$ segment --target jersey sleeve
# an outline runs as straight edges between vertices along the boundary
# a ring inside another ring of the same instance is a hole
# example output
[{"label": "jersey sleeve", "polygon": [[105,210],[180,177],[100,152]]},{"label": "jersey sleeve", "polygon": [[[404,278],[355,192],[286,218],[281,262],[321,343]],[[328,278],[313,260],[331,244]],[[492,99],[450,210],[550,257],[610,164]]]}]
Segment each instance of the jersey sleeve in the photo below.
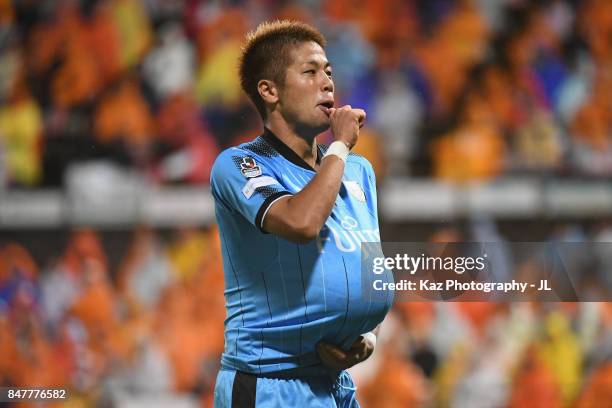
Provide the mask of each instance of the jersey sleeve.
[{"label": "jersey sleeve", "polygon": [[211,174],[211,189],[215,200],[232,212],[238,212],[251,223],[265,233],[263,229],[263,222],[269,208],[280,198],[291,194],[281,184],[274,173],[256,156],[237,148],[231,148],[221,153],[215,162]]}]

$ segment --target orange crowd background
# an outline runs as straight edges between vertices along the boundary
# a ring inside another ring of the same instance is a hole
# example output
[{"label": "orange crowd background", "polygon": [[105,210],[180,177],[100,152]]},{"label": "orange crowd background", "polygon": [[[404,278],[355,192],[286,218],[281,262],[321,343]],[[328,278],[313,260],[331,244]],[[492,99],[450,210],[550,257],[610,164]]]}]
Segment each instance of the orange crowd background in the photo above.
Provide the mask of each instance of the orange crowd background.
[{"label": "orange crowd background", "polygon": [[0,23],[3,32],[0,83],[0,133],[2,184],[9,186],[62,186],[65,170],[73,163],[96,159],[137,170],[150,183],[208,184],[210,167],[219,150],[259,134],[261,122],[240,89],[236,66],[244,34],[265,19],[288,18],[309,22],[319,27],[328,38],[327,54],[335,69],[336,103],[364,107],[369,117],[357,149],[371,160],[381,177],[411,174],[461,182],[518,174],[566,177],[609,177],[612,173],[612,89],[611,2],[604,0],[491,1],[478,0],[289,2],[265,0],[227,2],[139,0],[65,0],[59,1],[1,0]]},{"label": "orange crowd background", "polygon": [[[63,251],[41,268],[22,245],[11,243],[0,246],[0,377],[5,385],[16,386],[66,387],[70,390],[70,400],[52,406],[75,407],[130,401],[160,395],[175,398],[188,395],[195,406],[212,407],[212,392],[223,346],[224,297],[220,245],[216,229],[182,229],[165,235],[143,227],[134,232],[116,267],[111,269],[101,236],[89,228],[72,232]],[[612,305],[608,303],[579,303],[397,302],[383,324],[374,356],[352,369],[362,406],[368,407],[487,406],[530,407],[599,407],[612,405]],[[456,238],[456,231],[443,227],[429,238],[437,242]]]},{"label": "orange crowd background", "polygon": [[[65,187],[65,173],[75,164],[92,161],[134,172],[151,185],[207,185],[212,163],[221,149],[256,136],[261,130],[259,119],[241,91],[235,68],[244,34],[265,19],[288,18],[310,22],[322,30],[328,40],[327,54],[334,67],[337,103],[363,107],[369,116],[356,150],[372,161],[379,179],[415,176],[458,183],[529,175],[553,180],[610,178],[612,167],[612,2],[605,0],[426,0],[297,1],[109,0],[0,0],[0,201],[4,192]],[[33,248],[37,231],[0,231],[0,385],[70,388],[70,399],[53,406],[76,407],[146,401],[147,406],[211,406],[213,386],[223,348],[223,278],[217,229],[213,226],[177,226],[165,231],[144,227],[124,228],[125,248],[109,247],[103,229],[76,228],[41,250]],[[609,303],[397,303],[383,325],[375,356],[352,370],[363,407],[612,407],[612,308]],[[591,231],[578,231],[579,239],[586,243],[612,241],[611,225],[603,223]],[[457,238],[442,219],[425,238],[440,242]],[[382,234],[408,240],[394,226],[383,219]]]}]

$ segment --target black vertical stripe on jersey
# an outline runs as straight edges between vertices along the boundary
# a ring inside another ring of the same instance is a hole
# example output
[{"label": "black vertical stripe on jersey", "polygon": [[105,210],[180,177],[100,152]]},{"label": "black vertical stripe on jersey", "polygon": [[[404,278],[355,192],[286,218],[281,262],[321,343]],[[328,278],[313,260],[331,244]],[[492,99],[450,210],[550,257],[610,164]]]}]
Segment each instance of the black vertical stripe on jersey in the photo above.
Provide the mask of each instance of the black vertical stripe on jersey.
[{"label": "black vertical stripe on jersey", "polygon": [[[267,323],[267,327],[270,327],[270,323],[272,319],[271,306],[270,308],[269,295],[267,285],[265,278],[265,272],[262,268],[261,271],[261,275],[264,286],[266,297],[267,305],[269,313],[269,319]],[[258,363],[260,374],[261,376],[261,360],[263,355],[264,345],[263,327],[260,331],[261,350],[260,353]]]},{"label": "black vertical stripe on jersey", "polygon": [[[373,303],[372,294],[372,289],[368,290],[369,296],[369,300],[368,307],[364,315],[364,319],[362,323],[359,327],[359,333],[365,333],[365,329],[371,320],[375,320],[379,318],[379,315],[372,316],[370,313],[371,307]],[[372,280],[367,281],[367,287],[370,288],[372,287]],[[362,287],[361,298],[363,299],[364,294],[363,293],[363,289]],[[374,275],[367,275],[374,279]]]},{"label": "black vertical stripe on jersey", "polygon": [[[372,291],[368,289],[369,296],[369,300],[368,307],[364,315],[363,321],[359,327],[359,333],[364,333],[367,326],[370,321],[378,317],[379,316],[371,316],[370,313],[371,308],[372,304]],[[368,287],[372,287],[369,281],[368,283]],[[362,290],[362,294],[361,295],[363,299],[363,288]]]},{"label": "black vertical stripe on jersey", "polygon": [[348,275],[344,258],[343,256],[342,258],[344,269],[346,285],[346,290],[347,296],[346,307],[345,316],[336,336],[337,337],[338,337],[344,328],[348,315],[349,310],[350,294]]},{"label": "black vertical stripe on jersey", "polygon": [[[245,327],[244,320],[243,307],[241,295],[241,290],[238,278],[238,276],[233,264],[231,255],[229,251],[229,248],[226,241],[225,235],[223,233],[219,233],[223,239],[231,268],[236,280],[238,289],[240,309],[240,313],[242,320],[242,326]],[[240,327],[237,328],[237,333],[235,341],[235,356],[239,355],[238,354],[238,340],[240,331]]]},{"label": "black vertical stripe on jersey", "polygon": [[255,408],[256,404],[256,395],[257,377],[254,375],[238,371],[236,371],[232,388],[232,401],[231,408]]},{"label": "black vertical stripe on jersey", "polygon": [[[304,313],[305,321],[308,322],[308,317],[307,312],[308,304],[306,298],[306,294],[304,277],[301,259],[300,244],[296,245],[297,249],[299,266],[302,286],[303,292],[304,306],[305,304]],[[302,347],[303,343],[302,332],[304,324],[305,323],[301,323],[299,331],[299,341],[300,351],[298,357],[298,363],[299,365],[302,353]]]}]

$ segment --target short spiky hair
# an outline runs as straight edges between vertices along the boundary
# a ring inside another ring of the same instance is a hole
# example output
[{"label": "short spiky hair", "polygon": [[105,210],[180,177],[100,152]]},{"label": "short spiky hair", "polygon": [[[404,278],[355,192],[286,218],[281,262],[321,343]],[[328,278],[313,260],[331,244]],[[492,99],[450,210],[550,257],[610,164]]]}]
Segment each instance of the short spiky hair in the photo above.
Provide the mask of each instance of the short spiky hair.
[{"label": "short spiky hair", "polygon": [[290,54],[291,48],[300,43],[313,41],[324,47],[326,43],[324,36],[315,28],[305,23],[286,20],[261,23],[255,30],[247,34],[239,63],[239,73],[242,88],[251,100],[264,120],[266,119],[265,104],[259,94],[257,86],[258,82],[263,79],[270,79],[280,85],[284,85],[285,75],[287,66],[291,64],[291,58]]}]

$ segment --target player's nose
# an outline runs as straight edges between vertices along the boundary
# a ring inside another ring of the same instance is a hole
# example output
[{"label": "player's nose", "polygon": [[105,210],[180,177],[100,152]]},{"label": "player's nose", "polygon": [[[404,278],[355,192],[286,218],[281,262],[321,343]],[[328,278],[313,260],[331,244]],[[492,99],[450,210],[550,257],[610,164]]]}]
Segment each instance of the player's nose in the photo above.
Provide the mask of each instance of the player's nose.
[{"label": "player's nose", "polygon": [[329,75],[325,74],[323,76],[321,87],[322,91],[327,92],[332,92],[333,94],[334,86],[333,81]]}]

